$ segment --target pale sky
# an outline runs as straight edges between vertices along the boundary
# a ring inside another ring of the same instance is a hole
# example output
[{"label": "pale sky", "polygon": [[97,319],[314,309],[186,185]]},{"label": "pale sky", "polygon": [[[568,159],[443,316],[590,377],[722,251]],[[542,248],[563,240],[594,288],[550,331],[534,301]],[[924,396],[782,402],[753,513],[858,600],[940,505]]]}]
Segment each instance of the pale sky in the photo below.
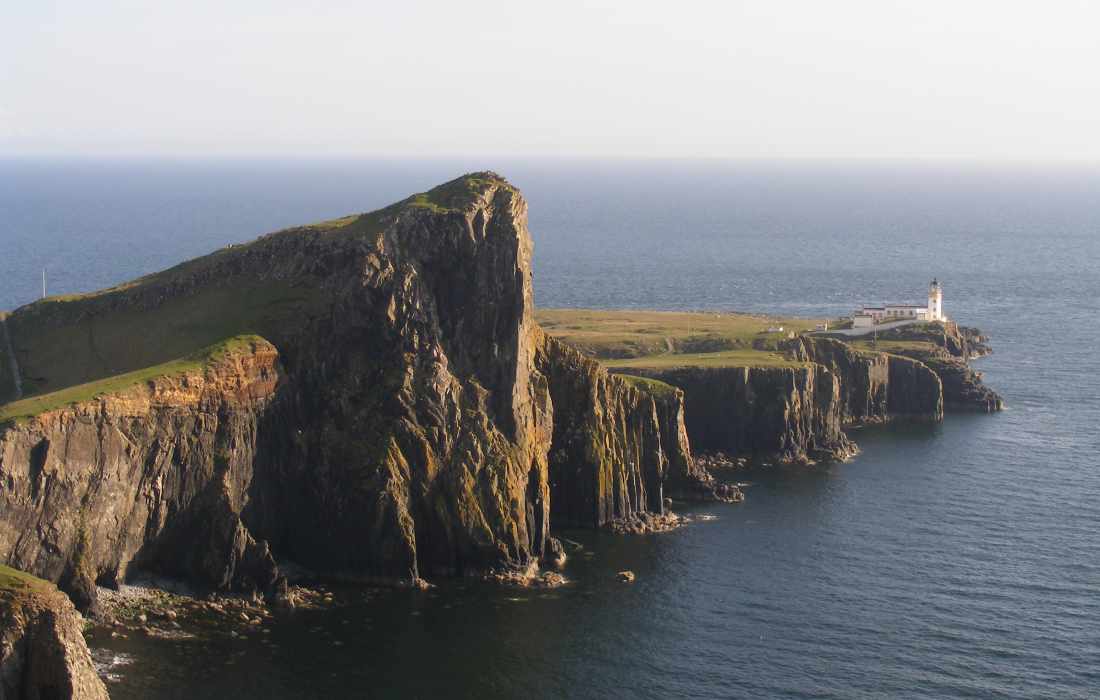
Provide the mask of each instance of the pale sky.
[{"label": "pale sky", "polygon": [[488,156],[792,158],[958,158],[988,160],[1100,160],[1100,2],[1063,0],[780,0],[695,2],[691,0],[596,2],[565,0],[383,1],[190,0],[186,2],[0,0],[0,155],[190,156]]}]

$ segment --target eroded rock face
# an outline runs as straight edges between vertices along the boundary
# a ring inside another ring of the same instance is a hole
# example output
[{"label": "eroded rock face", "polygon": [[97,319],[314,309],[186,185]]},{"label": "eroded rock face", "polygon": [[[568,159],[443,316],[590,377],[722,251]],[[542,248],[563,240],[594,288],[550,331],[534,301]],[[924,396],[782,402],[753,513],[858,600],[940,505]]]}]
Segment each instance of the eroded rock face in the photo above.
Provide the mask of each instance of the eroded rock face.
[{"label": "eroded rock face", "polygon": [[[645,511],[663,513],[663,483],[669,467],[668,450],[677,451],[683,448],[677,434],[663,436],[655,397],[604,371],[597,363],[557,340],[544,336],[537,365],[546,378],[555,413],[550,469],[552,519],[557,526],[596,527],[609,525],[618,520],[630,519]],[[678,461],[690,460],[690,455],[675,454]]]},{"label": "eroded rock face", "polygon": [[69,697],[74,700],[107,700],[108,694],[103,683],[97,675],[82,633],[82,619],[66,596],[45,582],[29,587],[0,589],[0,698],[15,700],[50,700]]},{"label": "eroded rock face", "polygon": [[693,448],[704,451],[719,451],[789,462],[803,462],[846,457],[855,448],[843,431],[844,408],[840,383],[835,375],[822,365],[808,364],[800,367],[739,367],[651,369],[624,369],[620,371],[657,379],[682,389],[685,395],[686,426]]},{"label": "eroded rock face", "polygon": [[255,531],[310,568],[343,574],[413,580],[422,575],[457,574],[493,568],[524,568],[540,556],[549,530],[550,505],[547,466],[553,412],[544,378],[533,368],[537,331],[531,317],[530,245],[524,199],[503,181],[492,180],[465,209],[441,212],[419,207],[408,208],[377,236],[360,238],[329,277],[333,282],[331,315],[318,319],[289,344],[286,382],[262,426],[256,469],[265,476],[254,484],[245,519]]},{"label": "eroded rock face", "polygon": [[422,576],[498,571],[529,572],[545,554],[551,525],[605,526],[647,512],[662,513],[662,483],[671,473],[680,484],[698,475],[683,428],[682,396],[654,397],[545,337],[532,320],[530,256],[525,201],[515,189],[493,174],[481,174],[440,201],[415,199],[351,221],[281,232],[185,265],[151,282],[120,288],[75,305],[29,306],[12,314],[16,338],[46,324],[56,330],[98,315],[126,313],[156,320],[159,309],[227,285],[256,291],[277,287],[309,299],[301,314],[273,328],[269,339],[206,370],[147,384],[0,427],[0,558],[51,580],[64,581],[79,601],[95,579],[110,584],[141,567],[213,588],[278,592],[282,587],[276,562],[284,556],[320,573],[417,584]]},{"label": "eroded rock face", "polygon": [[793,350],[799,358],[825,366],[840,380],[843,420],[845,425],[882,423],[900,420],[935,422],[943,419],[943,404],[941,383],[936,374],[921,363],[912,359],[884,353],[857,350],[835,339],[805,336],[797,340]]},{"label": "eroded rock face", "polygon": [[1003,400],[997,393],[982,382],[982,375],[970,366],[970,359],[991,354],[987,339],[978,329],[958,326],[955,322],[896,328],[883,335],[884,339],[915,341],[911,347],[901,347],[894,350],[897,354],[914,359],[927,366],[938,375],[942,383],[945,409],[949,411],[974,411],[991,413],[1003,410]]},{"label": "eroded rock face", "polygon": [[[848,426],[905,420],[927,422],[942,421],[944,404],[942,382],[933,370],[915,359],[855,349],[838,340],[805,336],[785,344],[783,349],[798,367],[726,367],[616,370],[660,380],[684,390],[687,431],[693,447],[701,451],[747,455],[759,460],[801,462],[846,458],[856,450],[843,431]],[[706,470],[697,465],[696,470],[704,474]]]},{"label": "eroded rock face", "polygon": [[252,478],[257,423],[276,388],[279,376],[277,352],[270,344],[260,340],[245,352],[223,358],[204,371],[157,379],[132,389],[40,415],[0,430],[0,551],[9,565],[61,583],[84,608],[94,606],[94,581],[121,581],[131,565],[145,566],[214,587],[263,588],[274,579],[274,561],[241,524],[239,517]]}]

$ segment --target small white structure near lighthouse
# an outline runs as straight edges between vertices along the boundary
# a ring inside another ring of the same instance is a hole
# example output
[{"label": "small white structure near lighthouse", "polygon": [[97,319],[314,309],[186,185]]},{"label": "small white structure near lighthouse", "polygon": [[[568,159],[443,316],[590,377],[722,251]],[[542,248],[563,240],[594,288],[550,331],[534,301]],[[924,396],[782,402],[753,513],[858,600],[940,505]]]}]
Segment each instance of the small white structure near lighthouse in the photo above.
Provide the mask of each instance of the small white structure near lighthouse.
[{"label": "small white structure near lighthouse", "polygon": [[943,321],[947,320],[943,312],[943,289],[937,279],[933,279],[929,287],[927,305],[891,304],[880,306],[864,306],[853,314],[853,328],[871,327],[879,323],[886,323],[898,321]]}]

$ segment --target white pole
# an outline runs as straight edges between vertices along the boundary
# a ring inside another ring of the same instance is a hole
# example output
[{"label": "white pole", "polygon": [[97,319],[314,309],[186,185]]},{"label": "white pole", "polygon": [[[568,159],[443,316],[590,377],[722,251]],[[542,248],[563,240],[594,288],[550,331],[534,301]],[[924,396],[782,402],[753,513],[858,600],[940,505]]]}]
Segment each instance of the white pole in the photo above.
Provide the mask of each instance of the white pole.
[{"label": "white pole", "polygon": [[43,268],[42,273],[42,298],[45,299],[46,297],[46,270],[47,269]]}]

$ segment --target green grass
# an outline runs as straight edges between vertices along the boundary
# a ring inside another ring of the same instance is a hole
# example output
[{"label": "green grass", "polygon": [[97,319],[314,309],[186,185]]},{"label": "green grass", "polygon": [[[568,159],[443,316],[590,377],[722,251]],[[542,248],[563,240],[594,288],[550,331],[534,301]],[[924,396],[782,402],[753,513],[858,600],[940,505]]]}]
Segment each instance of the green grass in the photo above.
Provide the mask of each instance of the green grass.
[{"label": "green grass", "polygon": [[929,352],[934,353],[940,350],[940,346],[928,341],[916,340],[889,340],[879,339],[874,345],[870,339],[866,339],[862,338],[847,340],[848,344],[857,349],[897,354],[909,351]]},{"label": "green grass", "polygon": [[486,189],[493,185],[508,185],[503,180],[494,175],[487,173],[476,173],[466,175],[432,189],[427,192],[414,195],[405,201],[408,205],[424,208],[439,213],[464,210]]},{"label": "green grass", "polygon": [[[227,246],[210,254],[110,288],[89,293],[49,297],[19,309],[10,316],[7,325],[22,375],[24,398],[28,399],[162,366],[227,338],[250,333],[270,339],[276,346],[303,327],[305,320],[327,313],[329,295],[323,278],[298,273],[292,265],[290,275],[271,275],[267,263],[282,254],[296,255],[296,244],[285,245],[289,238],[303,237],[302,250],[346,256],[350,247],[319,248],[320,242],[362,238],[371,242],[410,207],[426,206],[438,211],[469,207],[488,186],[509,186],[501,179],[489,173],[473,173],[374,212],[352,215],[271,233],[247,243]],[[7,361],[0,350],[0,402],[13,397]]]},{"label": "green grass", "polygon": [[318,312],[324,301],[319,287],[294,287],[281,281],[242,277],[223,284],[202,288],[190,295],[170,296],[155,308],[145,309],[122,303],[103,310],[95,299],[71,303],[30,316],[9,319],[8,326],[20,365],[25,397],[35,396],[176,360],[227,338],[252,333],[276,342],[302,323],[302,318]]},{"label": "green grass", "polygon": [[11,593],[21,593],[39,591],[45,591],[53,589],[53,585],[48,582],[8,566],[0,564],[0,592]]},{"label": "green grass", "polygon": [[50,410],[94,399],[98,396],[117,393],[155,378],[179,375],[197,371],[233,353],[249,350],[255,345],[267,342],[263,338],[253,335],[241,335],[218,342],[186,356],[160,364],[86,383],[0,405],[0,422],[23,420]]},{"label": "green grass", "polygon": [[663,369],[695,367],[805,367],[806,363],[792,360],[779,353],[754,350],[734,350],[725,352],[670,354],[611,360],[601,360],[602,364],[612,371],[617,368],[640,368]]},{"label": "green grass", "polygon": [[650,378],[626,374],[616,374],[616,376],[630,384],[655,396],[663,398],[674,396],[678,390],[674,387],[664,382]]},{"label": "green grass", "polygon": [[[787,359],[776,348],[789,332],[800,333],[811,330],[821,321],[813,319],[730,313],[677,312],[573,309],[538,309],[535,315],[537,321],[549,334],[598,359],[609,367],[750,366],[797,366],[801,364]],[[767,333],[767,327],[783,326],[783,333]]]},{"label": "green grass", "polygon": [[358,234],[380,232],[405,206],[426,207],[438,212],[465,208],[485,189],[492,185],[510,186],[501,178],[491,173],[471,173],[417,195],[375,211],[344,216],[328,220],[296,226],[269,233],[247,242],[228,245],[207,255],[183,262],[171,268],[104,289],[80,294],[57,295],[35,302],[36,305],[61,304],[107,296],[168,281],[183,274],[193,273],[215,266],[231,256],[275,238],[299,234],[304,232],[330,234]]}]

